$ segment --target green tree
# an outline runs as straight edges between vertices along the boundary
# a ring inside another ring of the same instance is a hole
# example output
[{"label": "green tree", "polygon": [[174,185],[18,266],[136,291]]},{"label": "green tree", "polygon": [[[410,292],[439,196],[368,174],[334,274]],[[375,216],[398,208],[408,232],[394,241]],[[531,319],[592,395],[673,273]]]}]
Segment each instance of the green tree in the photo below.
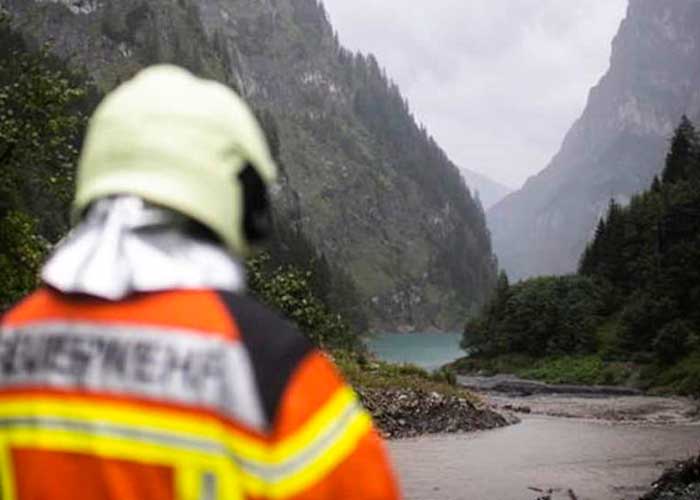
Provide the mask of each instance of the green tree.
[{"label": "green tree", "polygon": [[684,114],[671,142],[671,148],[666,158],[666,162],[662,177],[663,183],[673,183],[687,178],[690,171],[695,165],[697,161],[698,147],[698,137],[695,128],[688,118]]},{"label": "green tree", "polygon": [[675,363],[685,356],[688,352],[689,343],[694,333],[692,325],[686,321],[680,320],[676,320],[661,328],[653,343],[654,352],[661,363],[669,365]]},{"label": "green tree", "polygon": [[595,332],[600,325],[609,299],[606,288],[597,284],[593,279],[579,276],[563,276],[531,279],[506,288],[504,280],[500,280],[502,289],[482,311],[480,316],[470,321],[465,330],[462,346],[479,355],[488,356],[511,353],[519,353],[537,357],[558,354],[583,354],[595,351]]},{"label": "green tree", "polygon": [[293,321],[310,340],[322,348],[356,351],[360,349],[359,337],[353,333],[341,315],[334,312],[313,292],[313,272],[291,265],[277,266],[271,263],[269,255],[263,253],[247,261],[248,286],[257,298]]},{"label": "green tree", "polygon": [[79,78],[65,69],[58,61],[50,56],[46,47],[36,50],[29,49],[18,35],[10,28],[8,15],[0,10],[0,278],[4,281],[0,292],[0,309],[6,308],[36,285],[38,268],[48,244],[62,235],[68,227],[68,206],[73,188],[73,176],[78,153],[77,148],[86,120],[80,110],[85,106],[86,88],[79,83]]}]

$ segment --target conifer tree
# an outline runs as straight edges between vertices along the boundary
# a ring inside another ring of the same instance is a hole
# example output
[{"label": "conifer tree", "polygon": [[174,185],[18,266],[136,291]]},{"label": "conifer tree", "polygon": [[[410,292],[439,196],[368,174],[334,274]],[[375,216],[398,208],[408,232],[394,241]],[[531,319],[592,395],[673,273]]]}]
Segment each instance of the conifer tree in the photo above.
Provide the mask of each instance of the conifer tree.
[{"label": "conifer tree", "polygon": [[671,142],[671,148],[666,158],[666,162],[662,177],[664,183],[673,183],[688,177],[691,167],[697,160],[697,155],[698,137],[695,128],[688,118],[684,115],[679,126],[676,130],[673,138]]}]

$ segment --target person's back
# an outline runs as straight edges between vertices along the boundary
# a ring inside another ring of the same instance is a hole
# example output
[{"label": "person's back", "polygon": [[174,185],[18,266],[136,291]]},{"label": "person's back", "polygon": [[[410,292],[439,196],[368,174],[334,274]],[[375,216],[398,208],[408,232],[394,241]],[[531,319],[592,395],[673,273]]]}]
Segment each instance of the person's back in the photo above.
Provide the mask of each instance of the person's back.
[{"label": "person's back", "polygon": [[[285,499],[395,499],[399,495],[382,446],[369,417],[328,360],[289,324],[244,294],[244,277],[240,265],[228,252],[241,255],[264,230],[262,194],[249,192],[274,179],[274,166],[252,115],[234,101],[233,125],[243,123],[251,129],[228,131],[222,119],[221,143],[216,143],[217,130],[200,127],[200,132],[169,124],[185,118],[188,102],[147,124],[145,136],[134,137],[128,126],[143,127],[133,96],[158,83],[171,85],[165,92],[202,103],[202,112],[220,116],[215,108],[236,98],[173,67],[149,69],[95,115],[81,162],[81,175],[75,209],[82,221],[51,258],[42,272],[46,285],[3,316],[0,339],[0,498],[11,500],[76,499],[152,500]],[[163,153],[174,155],[183,147],[197,148],[205,133],[203,150],[173,160],[173,169],[203,160],[206,166],[175,183],[162,164]],[[234,158],[234,166],[219,176],[214,155]],[[132,117],[127,125],[109,115],[116,109]],[[164,108],[152,102],[143,106],[153,115]],[[245,142],[229,145],[226,134],[234,134]],[[220,92],[219,101],[203,102],[209,95]],[[214,181],[207,179],[206,167],[215,169]],[[143,160],[157,158],[150,170]]]}]

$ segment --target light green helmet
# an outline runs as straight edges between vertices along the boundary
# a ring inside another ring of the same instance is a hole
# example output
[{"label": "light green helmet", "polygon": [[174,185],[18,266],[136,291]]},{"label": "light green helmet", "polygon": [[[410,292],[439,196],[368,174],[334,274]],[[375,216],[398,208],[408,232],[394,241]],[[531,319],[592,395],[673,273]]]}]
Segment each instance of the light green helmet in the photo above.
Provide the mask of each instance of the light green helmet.
[{"label": "light green helmet", "polygon": [[229,249],[240,255],[246,255],[250,249],[243,227],[244,209],[244,195],[238,176],[249,164],[267,186],[275,182],[277,170],[263,132],[251,110],[235,92],[220,83],[197,78],[182,68],[161,64],[144,70],[110,94],[99,106],[90,121],[78,168],[77,191],[73,206],[73,216],[77,221],[91,203],[103,197],[121,194],[133,194],[153,203],[173,209],[190,217],[212,230]]}]

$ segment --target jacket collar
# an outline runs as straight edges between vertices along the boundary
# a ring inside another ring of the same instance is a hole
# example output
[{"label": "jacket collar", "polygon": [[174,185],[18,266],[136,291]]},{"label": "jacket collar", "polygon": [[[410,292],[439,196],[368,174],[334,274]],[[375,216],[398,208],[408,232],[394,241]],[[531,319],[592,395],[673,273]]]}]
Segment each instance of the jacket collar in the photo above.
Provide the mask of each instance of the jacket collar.
[{"label": "jacket collar", "polygon": [[43,268],[41,277],[46,284],[65,293],[80,293],[110,300],[120,300],[133,293],[160,291],[172,289],[215,289],[237,292],[245,290],[245,272],[243,266],[220,245],[215,242],[195,235],[195,224],[189,219],[171,210],[153,205],[133,196],[119,196],[100,200],[91,207],[82,221],[59,243]]}]

